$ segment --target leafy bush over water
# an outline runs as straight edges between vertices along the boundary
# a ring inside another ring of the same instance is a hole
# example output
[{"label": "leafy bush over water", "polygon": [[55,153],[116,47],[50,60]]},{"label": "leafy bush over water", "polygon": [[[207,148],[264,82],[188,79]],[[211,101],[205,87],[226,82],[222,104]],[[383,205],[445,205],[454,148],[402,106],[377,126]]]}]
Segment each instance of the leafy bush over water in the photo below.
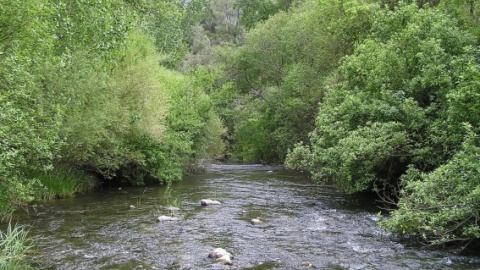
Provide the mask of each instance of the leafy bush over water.
[{"label": "leafy bush over water", "polygon": [[472,131],[471,127],[468,127],[468,132],[460,150],[446,163],[429,173],[423,173],[412,167],[407,172],[402,178],[403,188],[398,205],[399,209],[393,212],[391,217],[381,222],[382,227],[403,235],[420,234],[423,240],[427,240],[433,244],[443,243],[453,241],[463,241],[480,238],[480,230],[478,222],[480,214],[480,210],[478,206],[480,202],[480,181],[478,177],[480,160],[480,145],[479,138]]},{"label": "leafy bush over water", "polygon": [[[336,75],[339,80],[328,93],[320,106],[314,129],[310,134],[310,145],[301,144],[291,151],[285,163],[294,168],[307,168],[317,180],[334,182],[348,192],[371,190],[375,187],[390,189],[401,188],[399,209],[393,212],[392,218],[382,223],[384,227],[403,235],[420,234],[427,242],[438,243],[479,238],[478,210],[476,206],[480,184],[474,176],[479,170],[477,139],[480,124],[478,85],[480,76],[477,40],[469,33],[460,29],[457,22],[439,9],[419,8],[415,5],[400,4],[391,10],[379,10],[374,13],[370,32],[364,41],[356,45],[352,54],[345,57]],[[464,129],[465,125],[469,126],[467,135]]]}]

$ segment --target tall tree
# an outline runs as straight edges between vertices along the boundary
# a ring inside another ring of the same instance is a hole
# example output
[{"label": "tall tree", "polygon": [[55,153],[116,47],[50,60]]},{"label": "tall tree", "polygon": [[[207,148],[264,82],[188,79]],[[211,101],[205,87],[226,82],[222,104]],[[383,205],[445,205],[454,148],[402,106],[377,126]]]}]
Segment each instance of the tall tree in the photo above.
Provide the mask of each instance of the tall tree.
[{"label": "tall tree", "polygon": [[266,0],[235,0],[235,6],[242,11],[241,19],[241,23],[248,29],[252,29],[258,23],[267,20],[271,16],[281,11],[288,11],[294,1],[295,0],[280,0],[276,1]]}]

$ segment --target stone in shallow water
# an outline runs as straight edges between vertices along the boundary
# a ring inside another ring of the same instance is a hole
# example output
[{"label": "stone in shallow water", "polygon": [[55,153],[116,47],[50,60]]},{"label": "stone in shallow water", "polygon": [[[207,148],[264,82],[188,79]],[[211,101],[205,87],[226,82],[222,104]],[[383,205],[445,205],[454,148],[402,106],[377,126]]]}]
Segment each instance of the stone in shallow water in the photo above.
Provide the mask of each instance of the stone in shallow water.
[{"label": "stone in shallow water", "polygon": [[203,199],[201,200],[201,204],[202,206],[215,205],[221,205],[221,202],[215,200],[207,199]]},{"label": "stone in shallow water", "polygon": [[311,262],[307,261],[303,262],[300,264],[300,266],[305,267],[313,267],[313,264]]},{"label": "stone in shallow water", "polygon": [[261,224],[264,222],[262,220],[255,218],[250,221],[250,222],[252,225],[256,225]]},{"label": "stone in shallow water", "polygon": [[210,252],[208,256],[208,257],[216,259],[216,262],[219,262],[224,264],[231,265],[232,263],[233,255],[222,248],[217,248]]},{"label": "stone in shallow water", "polygon": [[224,256],[217,258],[216,261],[224,264],[230,265],[232,264],[231,257],[228,255],[224,255]]},{"label": "stone in shallow water", "polygon": [[169,221],[178,221],[178,218],[174,217],[167,216],[161,215],[163,216],[159,216],[157,219],[158,222]]}]

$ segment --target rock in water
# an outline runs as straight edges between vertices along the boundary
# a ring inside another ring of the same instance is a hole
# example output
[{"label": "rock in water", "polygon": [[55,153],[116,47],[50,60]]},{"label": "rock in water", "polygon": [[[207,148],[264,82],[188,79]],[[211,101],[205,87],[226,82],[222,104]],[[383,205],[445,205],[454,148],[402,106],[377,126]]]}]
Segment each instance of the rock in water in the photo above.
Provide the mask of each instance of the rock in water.
[{"label": "rock in water", "polygon": [[303,262],[300,264],[300,266],[305,267],[313,267],[313,264],[311,262],[307,261]]},{"label": "rock in water", "polygon": [[233,255],[225,250],[226,249],[220,248],[216,248],[210,253],[209,253],[208,257],[213,258],[218,258],[223,256],[226,255],[230,256],[233,260]]},{"label": "rock in water", "polygon": [[232,263],[233,255],[222,248],[216,248],[216,249],[209,253],[208,257],[216,259],[217,262],[222,262],[220,263],[231,265]]},{"label": "rock in water", "polygon": [[217,258],[216,261],[224,264],[231,265],[232,265],[231,257],[228,255],[224,255],[224,256]]},{"label": "rock in water", "polygon": [[257,218],[253,219],[249,222],[253,225],[256,225],[261,224],[264,222],[259,219],[255,219]]},{"label": "rock in water", "polygon": [[207,199],[203,199],[201,200],[201,204],[202,206],[215,205],[221,205],[221,202],[213,200]]},{"label": "rock in water", "polygon": [[161,215],[163,216],[159,216],[157,219],[158,222],[169,221],[178,221],[178,218],[167,216]]}]

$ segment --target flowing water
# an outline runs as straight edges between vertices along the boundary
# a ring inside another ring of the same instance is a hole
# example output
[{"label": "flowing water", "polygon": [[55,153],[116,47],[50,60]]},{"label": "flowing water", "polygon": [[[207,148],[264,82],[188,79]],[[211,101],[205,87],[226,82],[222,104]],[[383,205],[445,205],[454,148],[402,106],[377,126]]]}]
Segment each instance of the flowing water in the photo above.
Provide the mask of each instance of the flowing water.
[{"label": "flowing water", "polygon": [[[378,208],[374,206],[372,201],[346,195],[332,187],[315,185],[302,175],[285,171],[278,167],[234,165],[210,165],[204,174],[187,177],[167,192],[165,186],[105,189],[73,198],[48,202],[35,214],[20,214],[16,216],[20,224],[30,224],[30,234],[37,242],[37,252],[33,254],[37,266],[41,269],[263,269],[480,269],[480,258],[456,256],[447,252],[423,250],[419,248],[408,248],[393,240],[376,226]],[[209,252],[218,246],[234,254],[233,265],[221,265],[208,257]],[[223,205],[202,207],[199,200],[208,198],[221,201]],[[175,215],[180,221],[156,222],[158,215]],[[254,218],[262,219],[263,223],[256,225],[249,223]],[[178,206],[179,210],[173,212],[167,209],[168,205]],[[312,266],[303,266],[308,261]]]}]

